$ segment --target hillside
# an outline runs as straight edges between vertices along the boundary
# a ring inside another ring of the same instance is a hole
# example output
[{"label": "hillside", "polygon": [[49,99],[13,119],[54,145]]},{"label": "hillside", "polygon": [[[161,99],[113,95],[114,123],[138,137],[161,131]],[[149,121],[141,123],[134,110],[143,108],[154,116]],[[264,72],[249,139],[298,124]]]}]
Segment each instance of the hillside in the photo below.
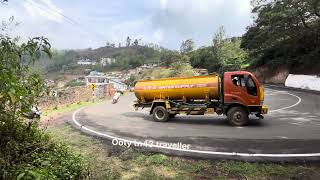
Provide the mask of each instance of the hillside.
[{"label": "hillside", "polygon": [[[158,49],[145,46],[115,47],[110,47],[106,46],[95,49],[69,50],[54,50],[52,60],[46,57],[42,59],[34,65],[34,69],[38,70],[43,74],[47,76],[51,74],[55,75],[63,73],[66,74],[82,74],[89,70],[105,71],[114,70],[122,70],[134,68],[140,66],[144,64],[157,63],[160,61],[161,51],[167,51],[162,48]],[[77,62],[84,59],[96,63],[92,65],[79,65]],[[103,65],[101,62],[101,58],[109,58],[113,61],[108,63]]]},{"label": "hillside", "polygon": [[77,56],[78,57],[84,57],[89,58],[93,60],[99,60],[104,57],[110,57],[115,58],[121,56],[140,56],[144,58],[145,58],[146,62],[154,62],[152,61],[159,57],[159,50],[144,46],[136,46],[124,47],[114,48],[105,46],[95,49],[90,49],[82,50],[78,51]]}]

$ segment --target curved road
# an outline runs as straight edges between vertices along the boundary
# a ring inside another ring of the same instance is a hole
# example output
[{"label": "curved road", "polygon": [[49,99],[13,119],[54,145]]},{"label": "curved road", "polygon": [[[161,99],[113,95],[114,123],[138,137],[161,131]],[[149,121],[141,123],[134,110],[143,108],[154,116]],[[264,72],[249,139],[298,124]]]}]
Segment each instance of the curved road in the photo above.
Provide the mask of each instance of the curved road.
[{"label": "curved road", "polygon": [[[178,115],[173,119],[168,122],[162,123],[152,121],[152,116],[148,114],[148,110],[141,110],[137,112],[132,109],[131,105],[136,96],[132,93],[122,96],[117,104],[105,103],[85,108],[74,113],[74,120],[77,125],[82,125],[85,132],[91,133],[112,139],[113,136],[133,141],[146,142],[154,143],[159,142],[165,145],[172,143],[181,143],[187,145],[191,149],[196,151],[215,152],[236,152],[241,155],[234,154],[237,159],[267,159],[274,160],[278,155],[288,155],[289,159],[304,159],[308,156],[302,155],[300,157],[292,156],[292,154],[319,153],[318,155],[312,155],[311,160],[320,159],[320,95],[318,94],[296,91],[292,91],[267,88],[265,104],[269,106],[269,113],[263,121],[252,117],[248,126],[242,127],[233,127],[227,124],[223,116],[210,115],[200,116],[194,116]],[[219,153],[203,153],[183,152],[182,154],[193,156],[206,157],[219,157]],[[158,150],[170,153],[173,153],[167,149],[158,149]],[[280,160],[288,160],[287,156],[283,158],[280,156]],[[242,157],[241,153],[246,153],[250,155]],[[263,154],[272,154],[272,157],[266,156],[265,158]],[[255,154],[259,154],[256,158],[252,158]],[[181,154],[178,150],[175,154]]]}]

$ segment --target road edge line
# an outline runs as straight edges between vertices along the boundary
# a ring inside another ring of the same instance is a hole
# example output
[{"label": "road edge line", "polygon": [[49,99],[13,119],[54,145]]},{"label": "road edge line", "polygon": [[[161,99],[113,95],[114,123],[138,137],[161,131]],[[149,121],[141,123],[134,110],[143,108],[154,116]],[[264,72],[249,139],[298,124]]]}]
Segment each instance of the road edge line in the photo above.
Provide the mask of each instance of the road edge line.
[{"label": "road edge line", "polygon": [[129,142],[144,146],[144,147],[162,149],[167,150],[184,152],[201,154],[214,155],[230,156],[251,157],[265,157],[276,158],[274,157],[283,158],[288,158],[309,157],[320,157],[320,153],[309,153],[289,154],[267,154],[259,153],[255,154],[251,153],[228,152],[207,151],[200,150],[186,149],[181,149],[177,148],[160,146],[156,145],[152,145],[152,147],[148,147],[151,145],[142,142],[136,141],[127,140],[119,137],[117,137],[103,133],[93,130],[79,123],[76,119],[76,115],[82,110],[87,107],[83,107],[73,112],[72,117],[73,122],[81,129],[85,130],[92,133],[96,134],[96,135],[105,137],[109,139],[116,139],[122,141]]}]

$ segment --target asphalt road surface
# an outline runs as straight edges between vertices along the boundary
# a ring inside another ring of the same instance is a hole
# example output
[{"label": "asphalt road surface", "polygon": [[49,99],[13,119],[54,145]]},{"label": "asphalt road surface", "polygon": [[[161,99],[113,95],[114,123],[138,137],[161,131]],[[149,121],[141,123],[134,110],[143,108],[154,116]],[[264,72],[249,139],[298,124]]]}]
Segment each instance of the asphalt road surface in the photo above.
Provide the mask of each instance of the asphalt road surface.
[{"label": "asphalt road surface", "polygon": [[[289,90],[267,88],[265,104],[269,105],[269,112],[262,121],[252,116],[248,126],[240,127],[232,127],[225,121],[225,117],[216,115],[194,116],[179,115],[167,122],[154,122],[149,114],[147,109],[138,111],[134,111],[131,105],[135,99],[134,93],[129,93],[121,96],[117,104],[113,104],[109,102],[85,108],[74,113],[74,120],[83,127],[92,130],[90,133],[96,133],[113,137],[117,137],[132,141],[144,142],[149,139],[153,143],[157,142],[166,143],[180,143],[188,145],[188,148],[196,151],[217,152],[230,152],[256,154],[287,154],[320,153],[320,95],[313,93]],[[311,157],[314,159],[319,159],[320,155]]]}]

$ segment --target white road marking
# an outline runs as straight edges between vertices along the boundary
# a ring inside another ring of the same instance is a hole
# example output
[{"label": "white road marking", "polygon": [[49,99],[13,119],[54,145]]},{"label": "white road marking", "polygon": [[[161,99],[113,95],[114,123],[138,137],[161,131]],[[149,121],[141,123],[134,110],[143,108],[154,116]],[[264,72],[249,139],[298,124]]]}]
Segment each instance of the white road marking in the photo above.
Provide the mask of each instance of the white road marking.
[{"label": "white road marking", "polygon": [[288,139],[288,137],[284,136],[276,136],[276,138],[284,139]]},{"label": "white road marking", "polygon": [[[298,100],[295,104],[285,107],[280,108],[278,109],[268,111],[271,113],[276,112],[287,109],[294,107],[300,104],[302,100],[301,99],[299,96],[286,92],[283,93],[285,93],[292,96],[296,97]],[[280,91],[278,92],[282,92],[284,91]]]},{"label": "white road marking", "polygon": [[[153,148],[164,149],[166,149],[176,151],[187,152],[201,154],[220,155],[227,156],[231,156],[252,157],[270,157],[287,158],[308,157],[320,157],[320,153],[309,153],[289,154],[275,154],[251,153],[228,152],[207,151],[190,149],[182,149],[170,147],[161,146],[157,145],[153,145]],[[133,141],[113,136],[103,133],[96,131],[86,127],[78,122],[76,119],[76,114],[80,112],[80,111],[84,109],[84,107],[77,110],[73,113],[72,118],[73,121],[79,128],[95,134],[101,136],[111,139],[117,139],[117,140],[129,142],[146,147],[148,147],[148,144],[141,142]]]},{"label": "white road marking", "polygon": [[291,123],[289,124],[297,125],[301,125],[302,123],[303,122],[299,122],[297,123]]}]

